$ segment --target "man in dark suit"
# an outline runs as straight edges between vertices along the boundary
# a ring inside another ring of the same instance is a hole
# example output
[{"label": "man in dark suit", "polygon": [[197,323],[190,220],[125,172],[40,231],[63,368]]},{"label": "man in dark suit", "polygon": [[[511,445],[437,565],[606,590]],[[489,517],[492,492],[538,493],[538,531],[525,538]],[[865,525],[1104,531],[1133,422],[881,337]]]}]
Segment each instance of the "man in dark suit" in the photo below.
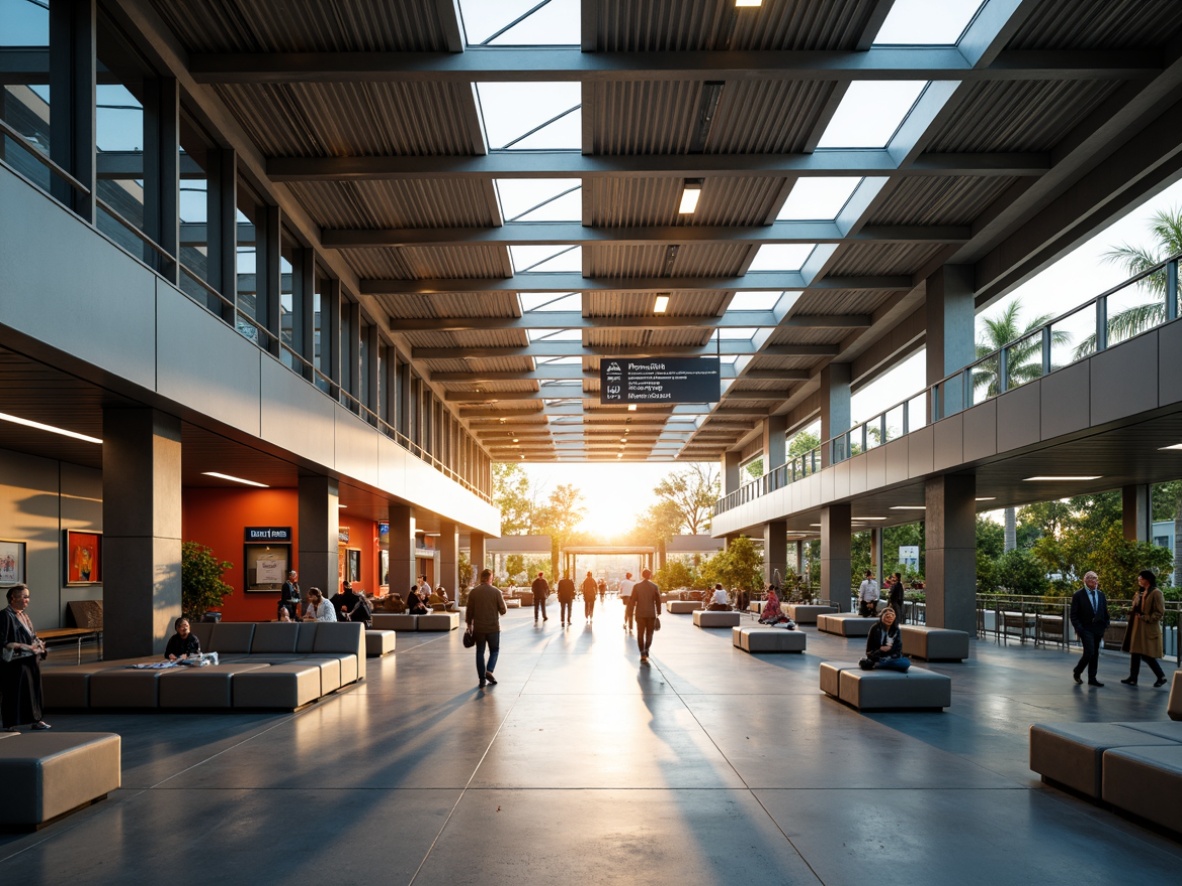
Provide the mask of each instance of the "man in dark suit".
[{"label": "man in dark suit", "polygon": [[531,586],[534,602],[534,610],[535,624],[538,620],[540,612],[543,621],[548,619],[546,612],[546,598],[550,592],[550,588],[548,583],[544,576],[544,572],[539,571]]},{"label": "man in dark suit", "polygon": [[1109,616],[1105,594],[1098,589],[1098,575],[1090,571],[1083,577],[1084,587],[1073,594],[1070,610],[1070,619],[1083,648],[1083,654],[1073,670],[1073,676],[1076,683],[1082,683],[1081,672],[1087,667],[1089,685],[1099,687],[1104,685],[1097,680],[1097,673],[1100,643],[1109,624]]}]

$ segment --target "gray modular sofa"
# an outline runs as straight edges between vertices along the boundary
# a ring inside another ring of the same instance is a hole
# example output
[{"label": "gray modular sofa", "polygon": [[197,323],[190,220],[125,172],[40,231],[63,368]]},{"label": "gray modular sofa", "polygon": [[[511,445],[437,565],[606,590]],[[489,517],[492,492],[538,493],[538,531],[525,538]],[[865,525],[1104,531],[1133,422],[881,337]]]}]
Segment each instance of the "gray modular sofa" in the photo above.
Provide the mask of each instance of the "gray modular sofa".
[{"label": "gray modular sofa", "polygon": [[0,805],[0,825],[35,828],[105,797],[121,786],[121,736],[109,733],[55,732],[0,733],[0,785],[4,786],[3,801]]},{"label": "gray modular sofa", "polygon": [[219,665],[198,668],[136,669],[129,666],[159,658],[110,661],[46,669],[43,673],[45,704],[49,708],[126,709],[242,708],[294,710],[365,677],[366,641],[363,623],[199,623],[192,628],[204,651],[219,653]]}]

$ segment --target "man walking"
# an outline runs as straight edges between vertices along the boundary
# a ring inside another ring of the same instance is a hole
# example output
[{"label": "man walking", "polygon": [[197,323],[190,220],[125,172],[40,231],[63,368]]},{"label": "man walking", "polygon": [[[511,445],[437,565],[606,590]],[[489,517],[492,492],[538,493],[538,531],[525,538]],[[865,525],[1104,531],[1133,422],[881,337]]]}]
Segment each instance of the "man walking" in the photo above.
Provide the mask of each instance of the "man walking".
[{"label": "man walking", "polygon": [[[480,575],[480,583],[469,592],[466,614],[467,628],[475,635],[476,665],[480,687],[498,684],[493,672],[498,659],[500,634],[499,617],[508,611],[500,589],[491,584],[491,570],[485,568]],[[487,645],[489,656],[486,666],[485,649]]]},{"label": "man walking", "polygon": [[637,640],[641,664],[647,663],[656,621],[662,610],[662,605],[658,586],[651,581],[651,570],[645,569],[641,572],[642,580],[631,589],[631,598],[635,615]]},{"label": "man walking", "polygon": [[298,614],[301,598],[301,593],[298,581],[298,572],[294,569],[287,572],[287,579],[281,588],[281,603],[288,611],[293,621],[298,620]]},{"label": "man walking", "polygon": [[573,603],[576,593],[575,585],[568,572],[564,574],[557,584],[557,595],[560,606],[560,625],[571,625],[571,620]]},{"label": "man walking", "polygon": [[860,617],[872,617],[876,615],[879,596],[879,587],[870,570],[865,570],[864,579],[859,587]]},{"label": "man walking", "polygon": [[1081,673],[1086,666],[1088,675],[1088,685],[1099,687],[1105,685],[1098,681],[1097,676],[1100,643],[1109,624],[1109,616],[1106,598],[1103,592],[1098,589],[1098,575],[1090,570],[1083,576],[1084,587],[1073,594],[1070,609],[1070,619],[1083,648],[1083,654],[1073,670],[1073,677],[1076,683],[1082,683]]},{"label": "man walking", "polygon": [[584,600],[585,616],[586,622],[590,623],[593,618],[594,609],[596,598],[598,591],[598,584],[594,578],[592,572],[588,571],[585,579],[582,585],[582,591]]},{"label": "man walking", "polygon": [[619,589],[620,598],[625,607],[625,614],[624,627],[631,632],[633,626],[634,608],[632,600],[632,592],[635,582],[633,581],[631,572],[627,572],[625,578],[620,582]]},{"label": "man walking", "polygon": [[550,592],[550,588],[543,572],[539,571],[536,578],[531,585],[534,603],[535,623],[539,620],[539,610],[543,620],[548,620],[546,613],[546,598]]}]

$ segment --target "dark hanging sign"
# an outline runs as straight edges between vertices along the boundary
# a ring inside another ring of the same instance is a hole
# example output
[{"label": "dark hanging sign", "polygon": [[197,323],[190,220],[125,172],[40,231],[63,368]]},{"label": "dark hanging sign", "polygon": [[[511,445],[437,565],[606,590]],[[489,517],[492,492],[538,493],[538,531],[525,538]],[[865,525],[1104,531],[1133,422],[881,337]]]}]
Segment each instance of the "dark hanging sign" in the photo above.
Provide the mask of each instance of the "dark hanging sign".
[{"label": "dark hanging sign", "polygon": [[245,527],[245,542],[265,542],[288,543],[292,542],[292,527]]},{"label": "dark hanging sign", "polygon": [[718,401],[720,394],[720,360],[715,357],[659,358],[641,360],[635,359],[603,358],[600,365],[601,383],[600,404],[622,404],[645,403],[651,404],[710,403]]}]

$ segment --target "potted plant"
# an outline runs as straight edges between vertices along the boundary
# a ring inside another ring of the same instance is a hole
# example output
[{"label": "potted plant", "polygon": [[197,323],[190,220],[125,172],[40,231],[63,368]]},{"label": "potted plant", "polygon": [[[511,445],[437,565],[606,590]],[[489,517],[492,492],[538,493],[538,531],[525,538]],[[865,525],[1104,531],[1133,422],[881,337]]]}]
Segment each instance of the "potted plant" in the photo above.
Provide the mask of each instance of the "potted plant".
[{"label": "potted plant", "polygon": [[232,594],[233,588],[222,580],[222,574],[234,567],[232,562],[218,560],[210,548],[195,542],[183,542],[181,567],[182,589],[182,613],[193,622],[199,622],[209,609],[221,607],[224,597]]}]

